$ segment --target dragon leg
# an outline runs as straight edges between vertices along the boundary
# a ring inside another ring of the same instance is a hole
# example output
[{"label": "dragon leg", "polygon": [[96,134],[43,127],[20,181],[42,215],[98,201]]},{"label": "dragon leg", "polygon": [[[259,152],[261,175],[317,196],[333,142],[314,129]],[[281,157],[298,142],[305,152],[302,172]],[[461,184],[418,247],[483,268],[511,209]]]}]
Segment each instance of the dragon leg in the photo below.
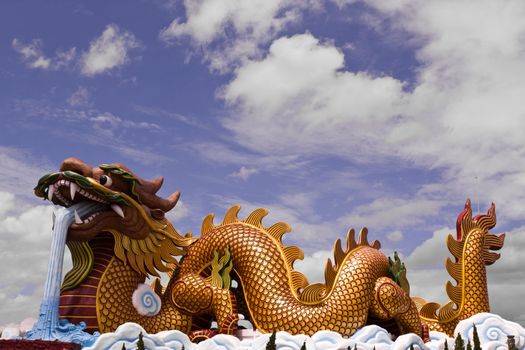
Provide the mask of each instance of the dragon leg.
[{"label": "dragon leg", "polygon": [[235,296],[228,290],[214,285],[208,280],[196,274],[186,274],[184,277],[177,281],[173,286],[171,297],[172,301],[176,307],[193,316],[204,314],[214,314],[219,328],[219,333],[229,334],[233,335],[237,328],[238,315]]},{"label": "dragon leg", "polygon": [[407,333],[414,333],[421,337],[423,333],[422,325],[417,308],[415,304],[410,297],[399,285],[389,278],[385,277],[380,277],[376,282],[374,291],[375,293],[370,309],[370,313],[377,318],[384,320],[394,319],[400,328],[402,334]]},{"label": "dragon leg", "polygon": [[236,304],[236,300],[234,295],[229,290],[217,288],[214,300],[213,310],[215,315],[219,330],[219,333],[232,335],[236,332],[237,328],[237,323],[239,319]]}]

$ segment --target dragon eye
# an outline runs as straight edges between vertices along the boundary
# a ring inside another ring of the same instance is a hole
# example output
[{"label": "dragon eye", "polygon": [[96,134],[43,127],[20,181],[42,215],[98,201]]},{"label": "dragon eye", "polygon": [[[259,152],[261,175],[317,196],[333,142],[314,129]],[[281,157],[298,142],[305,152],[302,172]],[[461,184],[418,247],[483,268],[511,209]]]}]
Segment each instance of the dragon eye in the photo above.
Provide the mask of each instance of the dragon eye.
[{"label": "dragon eye", "polygon": [[99,179],[99,183],[107,187],[111,186],[112,182],[111,178],[110,177],[106,175],[101,175]]}]

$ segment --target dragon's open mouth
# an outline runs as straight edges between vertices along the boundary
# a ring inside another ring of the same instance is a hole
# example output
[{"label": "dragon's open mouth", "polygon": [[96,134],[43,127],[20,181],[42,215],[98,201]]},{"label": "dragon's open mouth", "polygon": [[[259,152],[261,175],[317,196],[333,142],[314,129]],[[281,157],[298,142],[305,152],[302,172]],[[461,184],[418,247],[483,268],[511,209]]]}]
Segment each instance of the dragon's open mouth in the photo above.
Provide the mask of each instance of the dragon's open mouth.
[{"label": "dragon's open mouth", "polygon": [[[113,216],[115,214],[124,219],[125,215],[123,207],[121,204],[111,202],[107,199],[93,191],[84,187],[75,181],[70,172],[66,172],[59,175],[58,179],[53,183],[49,184],[46,190],[46,197],[55,204],[68,207],[75,203],[86,201],[93,201],[101,203],[105,205],[101,210],[90,214],[86,217],[80,217],[75,210],[75,220],[71,227],[73,229],[87,228],[95,223],[94,219],[100,215],[105,216]],[[115,197],[117,194],[113,192],[112,196]]]},{"label": "dragon's open mouth", "polygon": [[52,202],[56,205],[68,207],[76,203],[84,201],[93,201],[103,204],[101,210],[82,217],[75,211],[75,221],[69,226],[68,239],[85,241],[93,238],[100,232],[110,230],[117,230],[138,239],[145,237],[149,233],[148,226],[152,214],[150,209],[139,202],[138,195],[134,194],[131,189],[129,195],[124,192],[129,187],[110,172],[99,167],[100,171],[93,177],[88,176],[69,170],[48,174],[42,177],[35,189],[36,195]]}]

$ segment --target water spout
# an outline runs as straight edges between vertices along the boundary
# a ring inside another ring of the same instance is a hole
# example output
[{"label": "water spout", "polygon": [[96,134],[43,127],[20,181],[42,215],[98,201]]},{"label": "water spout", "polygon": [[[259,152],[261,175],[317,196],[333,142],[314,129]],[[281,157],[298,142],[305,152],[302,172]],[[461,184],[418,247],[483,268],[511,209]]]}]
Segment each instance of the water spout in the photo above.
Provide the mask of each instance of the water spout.
[{"label": "water spout", "polygon": [[48,264],[48,271],[44,289],[44,293],[40,308],[39,316],[37,321],[33,327],[25,336],[26,339],[58,340],[63,341],[80,343],[84,346],[90,346],[96,339],[98,334],[93,335],[83,331],[87,326],[82,322],[78,325],[72,324],[64,320],[59,320],[59,311],[60,289],[62,281],[62,271],[66,239],[68,228],[75,218],[75,210],[79,216],[83,217],[92,213],[100,210],[102,205],[95,202],[80,202],[68,208],[62,207],[56,207],[52,240],[51,251]]}]

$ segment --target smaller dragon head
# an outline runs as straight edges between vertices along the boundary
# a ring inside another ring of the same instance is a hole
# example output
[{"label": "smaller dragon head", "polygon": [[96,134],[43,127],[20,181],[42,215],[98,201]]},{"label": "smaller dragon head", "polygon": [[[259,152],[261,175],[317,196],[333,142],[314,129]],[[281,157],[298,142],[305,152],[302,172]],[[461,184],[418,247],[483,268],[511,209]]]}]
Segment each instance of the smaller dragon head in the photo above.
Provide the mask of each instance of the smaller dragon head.
[{"label": "smaller dragon head", "polygon": [[[478,230],[483,233],[482,258],[486,265],[490,265],[497,261],[500,257],[500,254],[493,252],[499,250],[503,247],[505,236],[505,234],[497,235],[488,232],[497,225],[496,212],[495,204],[492,203],[486,214],[480,214],[474,217],[472,215],[471,200],[467,199],[464,209],[459,215],[456,222],[456,241],[464,243],[473,230]],[[460,252],[453,252],[455,256]],[[464,247],[462,243],[460,247]]]}]

